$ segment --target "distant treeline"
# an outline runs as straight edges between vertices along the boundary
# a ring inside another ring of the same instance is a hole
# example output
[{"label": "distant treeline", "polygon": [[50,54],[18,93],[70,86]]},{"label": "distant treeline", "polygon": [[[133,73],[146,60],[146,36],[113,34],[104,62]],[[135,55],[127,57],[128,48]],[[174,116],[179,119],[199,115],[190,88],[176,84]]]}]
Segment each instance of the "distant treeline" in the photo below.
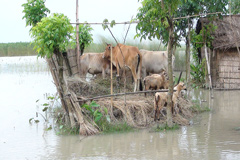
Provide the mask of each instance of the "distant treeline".
[{"label": "distant treeline", "polygon": [[33,49],[33,45],[29,45],[31,44],[28,42],[18,42],[14,43],[0,43],[0,57],[9,56],[24,56],[37,55],[37,54]]},{"label": "distant treeline", "polygon": [[[18,42],[16,43],[0,43],[0,57],[9,56],[26,56],[37,55],[37,54],[33,49],[33,45],[32,45],[28,42]],[[175,53],[175,70],[185,70],[185,46],[180,47],[182,48],[177,48],[176,52]],[[137,46],[139,49],[156,50],[166,50],[166,47],[161,45],[158,44],[160,43],[153,42],[149,44],[142,43],[136,42],[127,42],[127,45]],[[102,42],[98,43],[93,43],[85,49],[85,52],[103,52],[105,49],[106,45],[105,41],[107,40],[102,40]]]}]

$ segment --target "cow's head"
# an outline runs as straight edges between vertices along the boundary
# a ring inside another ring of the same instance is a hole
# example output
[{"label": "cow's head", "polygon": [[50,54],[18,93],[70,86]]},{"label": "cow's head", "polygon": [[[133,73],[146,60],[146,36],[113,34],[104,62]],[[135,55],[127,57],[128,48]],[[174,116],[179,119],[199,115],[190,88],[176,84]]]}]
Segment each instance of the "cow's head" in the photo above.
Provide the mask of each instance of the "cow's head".
[{"label": "cow's head", "polygon": [[102,58],[108,59],[110,57],[111,51],[111,44],[107,44],[107,45],[103,54],[103,57]]},{"label": "cow's head", "polygon": [[167,80],[169,80],[168,74],[166,70],[165,69],[161,69],[160,74],[160,75],[165,76],[163,77]]},{"label": "cow's head", "polygon": [[177,89],[181,91],[182,90],[186,90],[186,87],[184,83],[182,82],[181,82],[177,85]]}]

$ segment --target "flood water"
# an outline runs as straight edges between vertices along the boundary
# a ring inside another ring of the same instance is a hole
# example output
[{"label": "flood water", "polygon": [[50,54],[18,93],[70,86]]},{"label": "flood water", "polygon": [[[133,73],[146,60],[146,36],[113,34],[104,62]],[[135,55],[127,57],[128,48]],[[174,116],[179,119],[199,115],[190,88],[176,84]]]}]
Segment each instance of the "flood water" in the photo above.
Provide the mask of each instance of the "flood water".
[{"label": "flood water", "polygon": [[0,115],[0,160],[31,159],[87,159],[91,160],[112,159],[152,159],[201,160],[205,159],[214,160],[240,160],[240,131],[235,129],[240,126],[240,91],[213,91],[214,99],[209,98],[209,90],[201,90],[191,91],[192,99],[202,99],[201,105],[210,107],[212,111],[198,115],[192,120],[193,124],[191,126],[183,127],[176,131],[160,132],[150,132],[146,130],[135,132],[92,136],[84,138],[77,135],[57,135],[54,129],[49,131],[45,131],[46,124],[41,116],[37,117],[41,122],[29,124],[29,118],[36,118],[36,112],[40,112],[43,108],[42,104],[46,102],[46,95],[53,95],[57,92],[52,80],[51,75],[47,68],[46,62],[42,59],[33,56],[29,57],[0,57],[0,106],[1,110]]}]

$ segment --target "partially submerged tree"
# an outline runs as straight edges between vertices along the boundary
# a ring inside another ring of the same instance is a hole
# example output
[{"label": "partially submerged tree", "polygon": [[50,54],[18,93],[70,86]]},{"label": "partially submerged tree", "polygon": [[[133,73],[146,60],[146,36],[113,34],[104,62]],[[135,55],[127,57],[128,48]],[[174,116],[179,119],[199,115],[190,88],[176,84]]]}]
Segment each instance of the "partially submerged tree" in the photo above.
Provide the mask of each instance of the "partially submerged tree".
[{"label": "partially submerged tree", "polygon": [[[72,128],[75,127],[79,128],[79,133],[85,135],[89,135],[97,133],[98,131],[92,124],[84,120],[84,117],[82,113],[81,108],[77,100],[75,93],[71,92],[68,88],[66,81],[64,78],[63,73],[64,68],[63,65],[63,53],[66,49],[69,44],[69,40],[71,37],[73,29],[72,24],[71,26],[70,21],[65,15],[56,13],[51,16],[43,18],[41,20],[37,25],[33,27],[31,31],[31,35],[34,40],[33,42],[38,53],[38,56],[43,57],[48,57],[48,63],[51,68],[50,69],[60,97],[64,110]],[[53,57],[55,57],[57,61],[57,66],[55,63]]]},{"label": "partially submerged tree", "polygon": [[173,49],[175,45],[176,47],[177,42],[176,33],[174,33],[175,22],[173,19],[178,7],[181,3],[181,0],[166,0],[162,1],[156,0],[142,0],[141,3],[142,3],[142,7],[140,8],[138,13],[136,17],[139,21],[138,25],[136,26],[137,34],[136,36],[141,38],[146,39],[148,38],[150,40],[153,38],[162,39],[162,40],[164,44],[168,44],[168,64],[169,86],[168,97],[167,114],[167,124],[170,128],[171,127],[173,126],[172,119],[172,113],[173,109],[172,105],[173,85],[173,80],[172,59]]},{"label": "partially submerged tree", "polygon": [[34,39],[32,43],[35,45],[34,48],[38,53],[38,57],[47,58],[48,65],[50,69],[52,76],[62,103],[62,106],[65,112],[64,116],[67,124],[69,122],[72,128],[79,128],[79,133],[83,135],[89,135],[94,134],[98,132],[93,123],[88,122],[84,117],[82,113],[80,105],[77,100],[75,93],[69,90],[65,79],[63,73],[64,69],[63,64],[63,52],[65,52],[72,34],[73,28],[69,20],[65,15],[61,14],[53,14],[52,16],[46,17],[48,10],[44,4],[45,0],[28,0],[28,3],[24,4],[23,3],[25,16],[22,18],[26,18],[26,25],[32,26],[30,33],[31,37]]}]

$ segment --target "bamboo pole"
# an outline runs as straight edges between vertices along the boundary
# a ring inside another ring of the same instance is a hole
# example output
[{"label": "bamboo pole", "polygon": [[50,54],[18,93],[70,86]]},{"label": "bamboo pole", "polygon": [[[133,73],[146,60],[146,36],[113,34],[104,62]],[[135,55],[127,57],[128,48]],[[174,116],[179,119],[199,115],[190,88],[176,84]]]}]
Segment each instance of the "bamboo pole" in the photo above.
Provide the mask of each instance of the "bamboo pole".
[{"label": "bamboo pole", "polygon": [[[222,14],[222,12],[215,12],[213,13],[199,14],[181,17],[172,18],[174,19],[172,20],[187,19],[185,18],[200,17],[198,16],[202,17],[208,15],[218,14]],[[89,22],[91,23],[87,22],[78,22],[76,23],[69,23],[72,24],[83,24],[98,25],[107,24],[111,24],[110,22],[106,23],[98,22]],[[141,21],[128,21],[124,22],[117,22],[114,24],[131,24],[138,23]],[[152,22],[157,21],[155,20],[151,20],[153,21],[149,21]]]},{"label": "bamboo pole", "polygon": [[205,55],[207,63],[208,76],[209,80],[209,90],[211,90],[211,98],[213,98],[212,87],[212,83],[210,70],[210,66],[209,62],[210,64],[207,51],[206,43],[204,43]]},{"label": "bamboo pole", "polygon": [[[98,96],[90,98],[83,99],[79,100],[76,101],[78,102],[85,102],[91,100],[105,98],[117,96],[123,96],[137,94],[149,93],[162,92],[168,92],[168,89],[159,89],[161,90],[157,90],[141,91],[132,92],[122,93],[112,94],[108,95]],[[177,90],[173,90],[174,92]]]},{"label": "bamboo pole", "polygon": [[77,45],[76,43],[77,47],[77,59],[78,71],[80,75],[80,63],[79,58],[80,60],[80,55],[79,40],[79,25],[78,10],[78,0],[76,0],[76,41]]}]

